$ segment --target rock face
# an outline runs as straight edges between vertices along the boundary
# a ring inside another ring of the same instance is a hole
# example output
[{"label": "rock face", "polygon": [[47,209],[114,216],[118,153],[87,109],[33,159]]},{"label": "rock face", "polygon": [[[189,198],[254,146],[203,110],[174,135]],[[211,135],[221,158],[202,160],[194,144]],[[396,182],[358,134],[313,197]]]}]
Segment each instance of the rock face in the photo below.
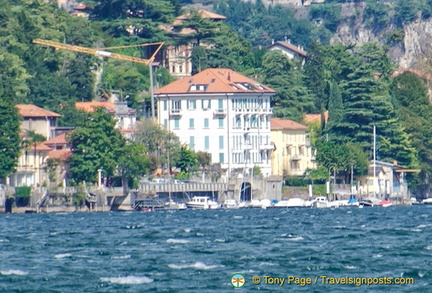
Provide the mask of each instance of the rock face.
[{"label": "rock face", "polygon": [[432,35],[432,20],[417,20],[411,24],[404,25],[403,29],[397,28],[395,24],[390,24],[382,30],[374,30],[367,26],[362,20],[363,19],[362,12],[366,4],[356,5],[352,3],[342,6],[342,16],[346,19],[338,28],[336,32],[331,39],[331,44],[335,44],[339,43],[345,45],[361,45],[368,42],[377,42],[383,45],[387,42],[389,36],[398,30],[403,37],[403,42],[390,42],[389,53],[390,57],[402,68],[422,68],[428,71],[432,72],[432,68],[430,69],[424,68],[426,56],[432,56],[432,46],[430,42]]}]

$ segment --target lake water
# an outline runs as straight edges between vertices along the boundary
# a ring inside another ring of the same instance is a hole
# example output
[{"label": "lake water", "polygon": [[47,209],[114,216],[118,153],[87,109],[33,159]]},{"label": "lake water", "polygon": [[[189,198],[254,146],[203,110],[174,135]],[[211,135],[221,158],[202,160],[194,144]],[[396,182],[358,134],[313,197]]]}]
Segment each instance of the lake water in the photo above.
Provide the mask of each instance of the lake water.
[{"label": "lake water", "polygon": [[[289,209],[206,210],[165,211],[150,213],[133,212],[121,213],[29,214],[0,214],[0,292],[253,292],[257,291],[266,292],[432,292],[432,206],[394,206],[389,208]],[[379,284],[396,281],[402,282],[413,280],[415,284]],[[233,287],[231,277],[238,273],[235,286],[245,285],[239,289]],[[355,283],[361,279],[370,281],[370,285]]]}]

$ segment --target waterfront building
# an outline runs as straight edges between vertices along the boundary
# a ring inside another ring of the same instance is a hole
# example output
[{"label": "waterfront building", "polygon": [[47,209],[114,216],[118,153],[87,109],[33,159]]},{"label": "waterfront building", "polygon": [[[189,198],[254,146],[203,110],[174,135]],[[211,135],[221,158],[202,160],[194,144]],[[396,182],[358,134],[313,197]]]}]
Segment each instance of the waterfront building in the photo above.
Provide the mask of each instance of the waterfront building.
[{"label": "waterfront building", "polygon": [[408,185],[406,179],[406,173],[418,172],[417,170],[407,169],[396,162],[391,163],[380,161],[375,161],[371,160],[367,175],[357,177],[357,183],[354,187],[354,193],[357,193],[359,197],[369,197],[382,199],[387,198],[396,199],[404,199],[408,198]]},{"label": "waterfront building", "polygon": [[233,170],[241,170],[249,173],[255,166],[260,168],[263,175],[267,176],[271,174],[271,153],[273,149],[270,136],[270,118],[272,111],[270,104],[270,98],[275,94],[274,90],[256,81],[227,68],[209,68],[193,76],[180,79],[169,84],[155,91],[155,96],[158,100],[157,107],[158,123],[178,136],[181,142],[188,145],[191,150],[208,152],[211,156],[213,163],[220,163],[222,169],[228,171],[229,176]]},{"label": "waterfront building", "polygon": [[310,143],[309,136],[307,132],[307,126],[288,119],[271,118],[271,140],[274,145],[274,149],[272,157],[272,175],[285,176],[303,176],[307,169],[316,169],[317,165],[315,159],[314,151]]}]

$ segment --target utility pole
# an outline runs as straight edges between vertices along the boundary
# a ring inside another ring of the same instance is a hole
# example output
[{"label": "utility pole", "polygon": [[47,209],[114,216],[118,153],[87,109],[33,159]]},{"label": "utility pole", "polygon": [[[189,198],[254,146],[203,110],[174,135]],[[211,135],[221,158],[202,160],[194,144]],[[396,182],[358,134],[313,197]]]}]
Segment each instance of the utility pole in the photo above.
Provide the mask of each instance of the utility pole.
[{"label": "utility pole", "polygon": [[154,93],[153,76],[153,62],[154,61],[150,60],[149,65],[150,84],[151,100],[151,105],[152,119],[155,120],[155,108]]}]

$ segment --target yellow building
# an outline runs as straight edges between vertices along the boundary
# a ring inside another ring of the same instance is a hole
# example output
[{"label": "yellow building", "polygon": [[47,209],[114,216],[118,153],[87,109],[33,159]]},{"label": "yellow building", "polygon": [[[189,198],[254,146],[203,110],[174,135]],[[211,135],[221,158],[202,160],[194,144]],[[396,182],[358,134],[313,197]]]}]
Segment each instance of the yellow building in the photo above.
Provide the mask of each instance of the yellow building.
[{"label": "yellow building", "polygon": [[277,175],[302,176],[307,169],[316,169],[316,164],[312,146],[310,144],[306,126],[291,120],[276,118],[271,118],[271,140],[274,145],[274,150],[272,154],[272,175]]}]

